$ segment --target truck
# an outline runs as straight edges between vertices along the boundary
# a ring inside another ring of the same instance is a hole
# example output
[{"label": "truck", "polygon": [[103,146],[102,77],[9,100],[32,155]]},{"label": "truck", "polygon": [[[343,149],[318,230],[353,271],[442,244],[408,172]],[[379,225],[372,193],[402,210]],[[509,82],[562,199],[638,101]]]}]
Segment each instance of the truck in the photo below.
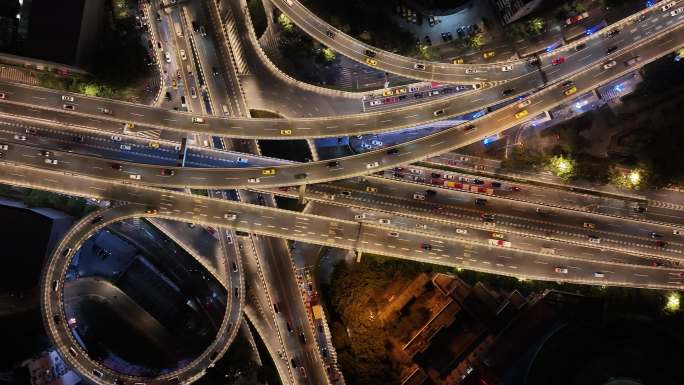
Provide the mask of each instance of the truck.
[{"label": "truck", "polygon": [[183,32],[180,24],[177,20],[175,23],[174,21],[174,28],[178,37],[183,37]]},{"label": "truck", "polygon": [[628,66],[628,67],[633,65],[640,61],[642,61],[641,60],[640,56],[635,56],[630,59],[626,61],[625,60],[625,65]]}]

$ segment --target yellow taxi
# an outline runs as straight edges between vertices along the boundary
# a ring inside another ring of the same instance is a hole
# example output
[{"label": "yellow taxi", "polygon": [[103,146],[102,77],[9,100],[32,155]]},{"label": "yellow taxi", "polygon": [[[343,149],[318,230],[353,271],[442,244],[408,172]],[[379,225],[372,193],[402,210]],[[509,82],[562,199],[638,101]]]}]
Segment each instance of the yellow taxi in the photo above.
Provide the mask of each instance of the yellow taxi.
[{"label": "yellow taxi", "polygon": [[528,115],[528,111],[527,110],[523,110],[521,111],[520,111],[515,114],[515,118],[518,119],[519,119]]},{"label": "yellow taxi", "polygon": [[452,64],[464,64],[464,59],[460,58],[455,58],[452,60]]},{"label": "yellow taxi", "polygon": [[366,61],[367,64],[371,66],[377,66],[378,62],[375,59],[367,58]]},{"label": "yellow taxi", "polygon": [[377,188],[368,186],[365,188],[366,192],[373,193],[377,192]]},{"label": "yellow taxi", "polygon": [[158,149],[160,146],[159,142],[154,141],[150,141],[148,144],[149,147],[151,148]]},{"label": "yellow taxi", "polygon": [[275,175],[276,173],[276,169],[274,168],[271,168],[267,169],[263,169],[262,171],[262,175]]},{"label": "yellow taxi", "polygon": [[504,234],[498,233],[497,234],[496,232],[491,234],[492,238],[497,239],[503,239],[505,238]]},{"label": "yellow taxi", "polygon": [[495,51],[488,51],[483,54],[483,57],[486,59],[491,58],[495,56]]},{"label": "yellow taxi", "polygon": [[172,86],[173,88],[177,88],[177,83],[176,79],[172,79]]},{"label": "yellow taxi", "polygon": [[280,135],[284,136],[288,136],[292,134],[292,130],[288,129],[284,129],[280,130]]},{"label": "yellow taxi", "polygon": [[390,96],[394,94],[394,91],[390,89],[386,89],[388,90],[383,91],[382,96]]},{"label": "yellow taxi", "polygon": [[408,92],[407,88],[401,88],[396,90],[396,94],[404,94]]},{"label": "yellow taxi", "polygon": [[132,129],[134,128],[134,124],[129,122],[128,122],[124,124],[124,129]]},{"label": "yellow taxi", "polygon": [[567,96],[573,94],[577,92],[577,87],[574,86],[564,91],[564,94]]}]

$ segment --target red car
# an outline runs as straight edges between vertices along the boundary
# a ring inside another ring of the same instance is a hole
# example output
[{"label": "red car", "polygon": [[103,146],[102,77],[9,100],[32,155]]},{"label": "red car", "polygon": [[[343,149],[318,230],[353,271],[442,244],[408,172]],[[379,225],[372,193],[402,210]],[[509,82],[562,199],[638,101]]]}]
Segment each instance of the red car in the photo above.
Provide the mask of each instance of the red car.
[{"label": "red car", "polygon": [[551,64],[555,66],[555,65],[559,65],[565,62],[565,60],[566,60],[564,56],[558,56],[552,60]]},{"label": "red car", "polygon": [[571,17],[566,19],[565,23],[567,24],[565,25],[571,25],[576,23],[583,19],[588,17],[589,16],[588,12],[584,12]]},{"label": "red car", "polygon": [[521,191],[520,187],[514,186],[509,189],[512,191],[517,192]]}]

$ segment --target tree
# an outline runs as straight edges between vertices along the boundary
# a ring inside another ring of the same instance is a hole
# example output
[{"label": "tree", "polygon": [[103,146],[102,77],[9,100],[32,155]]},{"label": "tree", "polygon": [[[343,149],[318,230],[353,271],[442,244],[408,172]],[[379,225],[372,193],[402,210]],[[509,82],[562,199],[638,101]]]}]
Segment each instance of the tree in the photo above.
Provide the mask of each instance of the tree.
[{"label": "tree", "polygon": [[484,37],[483,33],[480,32],[470,37],[469,41],[469,45],[473,48],[477,49],[481,48],[484,44]]},{"label": "tree", "polygon": [[544,30],[545,26],[545,22],[543,19],[539,18],[533,18],[528,22],[527,27],[528,30],[531,34],[536,35],[540,35]]}]

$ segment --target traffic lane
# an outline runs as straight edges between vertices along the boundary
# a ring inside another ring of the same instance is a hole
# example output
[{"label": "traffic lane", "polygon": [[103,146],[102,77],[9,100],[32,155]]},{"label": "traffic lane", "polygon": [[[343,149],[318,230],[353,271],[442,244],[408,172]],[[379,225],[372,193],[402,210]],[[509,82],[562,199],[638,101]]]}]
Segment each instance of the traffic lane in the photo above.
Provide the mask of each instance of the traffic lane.
[{"label": "traffic lane", "polygon": [[[513,116],[514,106],[509,106],[488,114],[476,121],[477,135],[472,131],[462,132],[460,126],[395,147],[400,151],[398,155],[387,154],[384,150],[365,153],[341,159],[340,164],[332,169],[328,167],[328,162],[313,162],[302,165],[280,167],[276,175],[264,175],[261,169],[226,170],[222,169],[199,170],[195,169],[178,169],[175,174],[188,174],[170,178],[162,178],[154,166],[137,165],[147,183],[172,187],[245,187],[251,184],[263,187],[301,183],[305,178],[307,183],[320,182],[367,174],[383,169],[422,159],[469,144],[518,124],[525,120]],[[572,98],[564,94],[555,86],[530,96],[531,103],[527,108],[529,117],[538,113]],[[583,92],[592,87],[599,81],[617,77],[632,69],[617,66],[607,70],[601,70],[597,75],[592,72],[600,67],[595,67],[579,76],[575,82],[576,87]],[[644,57],[642,63],[657,57],[664,51],[668,52],[680,44],[667,34],[654,39],[650,44],[638,46],[637,52]],[[680,40],[684,36],[679,29],[677,36]],[[110,172],[106,177],[117,177]],[[635,55],[630,52],[625,57]],[[120,176],[116,179],[127,179]],[[302,176],[295,179],[295,175]]]},{"label": "traffic lane", "polygon": [[[213,361],[210,356],[224,346],[227,328],[225,320],[228,314],[227,308],[224,319],[215,341],[202,354],[178,372],[168,374],[164,374],[153,379],[129,376],[125,376],[112,371],[108,368],[89,359],[83,360],[87,355],[72,335],[66,323],[57,324],[51,315],[58,311],[60,315],[64,300],[64,292],[60,284],[58,290],[53,290],[53,281],[63,279],[74,251],[88,238],[110,223],[128,218],[144,212],[144,208],[138,205],[126,205],[93,213],[82,219],[70,229],[51,255],[42,278],[42,304],[45,324],[50,338],[58,348],[62,357],[83,376],[94,382],[105,380],[111,383],[118,378],[126,378],[130,380],[143,380],[154,384],[167,382],[171,378],[176,377],[183,382],[202,376],[205,368]],[[94,225],[90,222],[98,217],[102,217],[101,221]]]},{"label": "traffic lane", "polygon": [[[355,249],[372,252],[380,250],[358,243],[359,223],[259,206],[255,206],[147,187],[124,184],[116,184],[98,179],[69,175],[63,175],[30,168],[2,165],[8,172],[0,175],[4,183],[61,191],[65,193],[83,195],[95,198],[134,202],[150,206],[159,207],[159,217],[222,227],[233,227],[238,230],[270,236],[280,237],[322,245]],[[381,251],[386,255],[405,258],[411,256],[388,247]],[[304,228],[291,228],[298,217],[309,219],[309,225]],[[227,220],[219,214],[232,211],[238,215],[237,220]],[[376,229],[379,234],[385,234],[388,229],[378,226],[372,226],[365,224],[363,229]],[[160,197],[166,197],[173,202],[165,207],[160,204]],[[443,238],[446,242],[457,245],[462,244],[450,238]],[[676,272],[680,270],[660,268],[659,270]],[[264,219],[270,220],[269,225],[264,225]],[[425,234],[413,234],[419,239]],[[651,271],[648,267],[639,267]],[[508,270],[501,270],[505,275]],[[545,258],[555,258],[553,255]]]},{"label": "traffic lane", "polygon": [[[677,257],[682,255],[682,244],[677,242],[668,243],[665,247],[656,246],[658,240],[652,234],[662,234],[664,229],[671,231],[671,227],[631,221],[627,218],[613,218],[556,208],[544,208],[537,214],[535,204],[500,199],[490,195],[470,193],[456,190],[434,189],[435,195],[428,195],[421,185],[376,178],[365,178],[367,181],[347,180],[337,182],[333,185],[313,186],[312,189],[333,195],[344,197],[341,193],[346,190],[352,196],[346,198],[365,201],[373,205],[402,208],[414,212],[448,216],[466,219],[480,226],[485,226],[480,217],[484,214],[496,215],[495,224],[503,231],[517,232],[544,239],[551,237],[558,241],[587,243],[592,246],[591,236],[601,238],[593,247],[604,249],[615,249],[624,252],[631,252],[660,257]],[[416,194],[423,199],[415,199]],[[479,206],[476,199],[481,199]]]},{"label": "traffic lane", "polygon": [[[277,139],[282,137],[278,135],[279,130],[288,129],[292,130],[292,138],[307,137],[339,136],[382,130],[383,124],[385,125],[385,129],[393,129],[397,126],[386,127],[387,123],[393,122],[392,116],[387,115],[393,113],[397,110],[393,110],[386,113],[370,113],[358,115],[347,115],[343,117],[335,118],[312,119],[278,120],[266,122],[269,124],[268,129],[264,129],[262,123],[256,124],[256,122],[230,120],[214,122],[211,117],[207,117],[207,126],[204,130],[220,130],[220,128],[211,128],[220,125],[221,127],[228,126],[231,131],[238,131],[231,134],[224,131],[222,134],[232,136],[245,136],[245,125],[250,125],[249,132],[254,136],[258,136],[259,127],[253,125],[262,126],[261,129],[269,132],[265,132],[266,137]],[[105,103],[115,103],[121,107],[117,109],[138,109],[134,116],[145,117],[145,114],[140,112],[147,107],[147,111],[154,110],[151,117],[156,119],[148,122],[148,124],[154,124],[151,122],[173,122],[174,127],[180,124],[184,125],[183,129],[188,130],[196,129],[191,123],[187,116],[183,118],[173,118],[167,115],[177,115],[172,112],[155,110],[146,106],[137,106],[129,103],[108,101],[95,98],[88,98],[78,95],[71,95],[75,98],[84,99],[81,104],[86,105],[91,102],[95,102],[102,107],[101,104]],[[433,115],[431,118],[429,113],[442,109],[445,110],[444,114],[444,118],[455,116],[464,113],[463,109],[459,107],[453,108],[446,104],[439,104],[444,102],[434,101],[429,103],[430,107],[425,108],[435,109],[431,111],[424,111],[423,107],[410,109],[410,107],[401,110],[396,118],[407,112],[417,112],[414,114],[405,115],[404,118],[407,124],[414,124],[423,123],[436,120]],[[514,81],[533,82],[537,82],[529,77],[528,75],[515,78],[512,82],[492,87],[492,89],[496,89],[495,94],[512,86]],[[59,92],[46,93],[43,89],[42,94],[52,94],[50,99],[43,96],[32,95],[32,98],[38,98],[45,101],[50,101],[56,104],[55,108],[61,108],[61,98],[57,95]],[[331,130],[339,129],[340,125],[346,123],[349,127],[350,119],[355,122],[352,130],[347,130],[343,133],[337,132],[331,132]],[[582,70],[593,63],[588,62],[586,63],[579,63],[570,70],[569,66],[564,67],[570,72]],[[19,85],[6,84],[5,87],[8,95],[15,94],[19,95],[21,93],[16,90]],[[321,127],[310,127],[313,125],[322,123],[325,127],[326,134],[320,135]],[[166,126],[155,126],[155,128],[168,129],[172,129],[172,127]],[[528,83],[526,89],[521,90],[518,88],[521,92],[530,90],[531,85]],[[366,119],[375,115],[380,115],[379,119]],[[482,108],[480,105],[479,108],[469,108],[469,110],[476,110]],[[38,89],[34,86],[33,91],[34,95]],[[128,116],[129,111],[124,111],[124,116]],[[664,35],[669,35],[672,31],[668,30]],[[222,133],[212,131],[213,135]],[[451,98],[444,100],[446,102],[451,101]],[[418,117],[418,121],[410,121]],[[454,100],[459,97],[459,95],[455,95]],[[305,127],[299,127],[299,124],[305,125]],[[313,132],[314,129],[320,133]],[[624,54],[621,52],[618,56]],[[110,109],[114,109],[113,105]],[[238,125],[230,125],[234,123]],[[640,41],[639,44],[644,43]]]},{"label": "traffic lane", "polygon": [[493,227],[485,227],[483,222],[477,217],[459,216],[449,212],[425,212],[407,207],[398,216],[396,204],[385,207],[363,201],[344,199],[344,205],[349,204],[354,206],[339,206],[340,202],[317,200],[317,214],[349,220],[355,220],[361,223],[374,224],[389,221],[386,226],[395,228],[387,234],[394,232],[399,242],[404,240],[400,238],[404,232],[431,234],[486,245],[508,248],[513,247],[517,249],[545,254],[556,254],[575,259],[595,259],[598,255],[602,260],[644,266],[661,266],[676,267],[680,265],[677,259],[669,260],[653,257],[645,257],[627,252],[599,247],[591,243],[574,240],[569,242],[556,235],[541,235],[505,227],[499,222]]}]

